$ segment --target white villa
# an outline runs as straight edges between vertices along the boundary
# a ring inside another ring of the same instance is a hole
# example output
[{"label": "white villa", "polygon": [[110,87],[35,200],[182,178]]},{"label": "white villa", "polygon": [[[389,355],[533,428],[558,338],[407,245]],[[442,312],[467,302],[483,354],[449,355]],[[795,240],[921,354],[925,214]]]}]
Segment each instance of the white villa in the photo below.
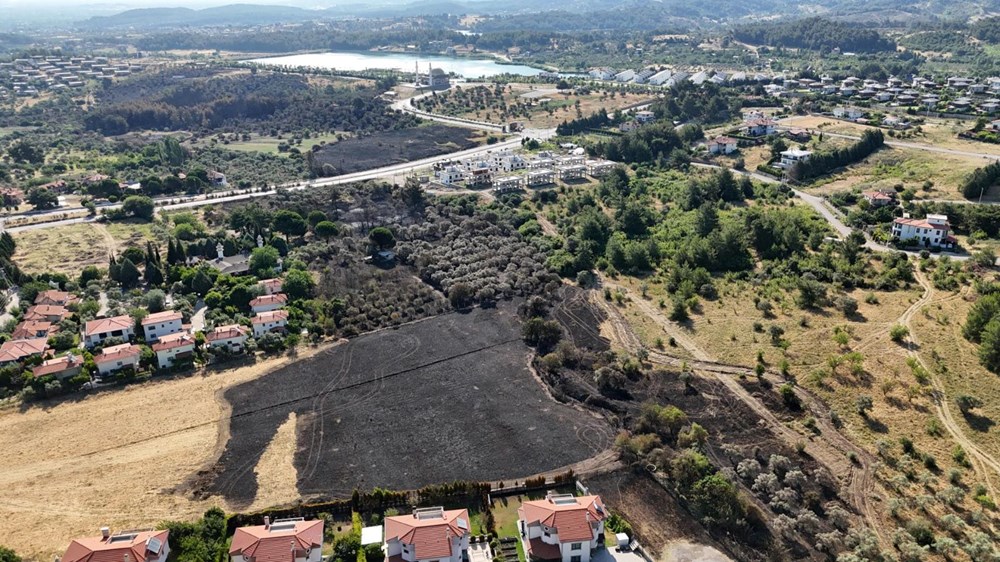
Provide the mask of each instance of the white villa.
[{"label": "white villa", "polygon": [[590,562],[592,551],[603,545],[604,523],[607,512],[599,496],[552,495],[543,500],[525,501],[518,510],[518,532],[530,560],[558,560],[562,562]]},{"label": "white villa", "polygon": [[132,344],[127,343],[118,345],[107,347],[102,350],[100,354],[93,357],[97,368],[100,375],[106,375],[128,367],[137,369],[140,361],[141,352],[140,347]]},{"label": "white villa", "polygon": [[195,347],[195,338],[190,334],[185,331],[171,334],[160,337],[158,341],[152,346],[152,350],[156,353],[158,367],[165,369],[172,367],[175,360],[188,358],[193,355]]},{"label": "white villa", "polygon": [[455,510],[445,510],[441,507],[415,509],[411,515],[386,517],[384,522],[385,536],[384,548],[387,562],[462,562],[466,559],[469,546],[470,531],[469,516],[467,509]]},{"label": "white villa", "polygon": [[782,152],[779,166],[782,168],[789,168],[800,162],[807,162],[812,155],[812,152],[807,150],[791,149]]},{"label": "white villa", "polygon": [[254,338],[258,338],[270,332],[279,331],[284,330],[287,324],[288,312],[284,310],[275,310],[261,313],[253,317],[252,321]]},{"label": "white villa", "polygon": [[125,315],[115,317],[99,319],[88,321],[85,325],[83,335],[83,340],[84,344],[87,348],[91,348],[108,338],[113,337],[120,338],[125,341],[130,340],[134,335],[134,321],[130,316]]},{"label": "white villa", "polygon": [[322,551],[324,536],[324,523],[322,519],[311,521],[307,521],[302,518],[276,519],[273,523],[265,516],[263,525],[237,528],[232,538],[229,553],[231,562],[320,562],[322,558]]},{"label": "white villa", "polygon": [[163,311],[146,316],[141,323],[144,333],[145,340],[150,343],[154,342],[163,336],[183,331],[182,314],[176,311]]},{"label": "white villa", "polygon": [[950,226],[947,215],[928,214],[925,219],[914,219],[905,214],[904,217],[895,219],[892,226],[892,236],[901,241],[915,240],[925,247],[934,247],[946,249],[954,248],[957,242],[955,238],[950,235]]}]

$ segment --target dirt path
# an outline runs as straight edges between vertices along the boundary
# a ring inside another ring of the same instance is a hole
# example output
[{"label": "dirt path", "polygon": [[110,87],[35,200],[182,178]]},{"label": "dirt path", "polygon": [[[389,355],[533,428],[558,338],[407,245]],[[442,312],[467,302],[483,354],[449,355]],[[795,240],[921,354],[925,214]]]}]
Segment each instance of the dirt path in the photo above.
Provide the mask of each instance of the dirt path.
[{"label": "dirt path", "polygon": [[920,271],[916,269],[915,276],[917,281],[924,290],[923,295],[908,308],[899,319],[900,323],[908,328],[910,333],[909,337],[908,354],[917,360],[930,376],[933,392],[932,403],[939,419],[955,441],[968,453],[975,471],[983,479],[991,497],[996,498],[996,489],[991,478],[991,472],[1000,477],[1000,462],[980,448],[973,442],[967,438],[963,430],[954,419],[945,387],[935,372],[923,359],[920,353],[913,347],[920,348],[920,343],[914,331],[911,320],[924,306],[930,304],[934,299],[936,292],[932,285]]},{"label": "dirt path", "polygon": [[544,234],[555,237],[559,236],[558,230],[555,225],[540,213],[536,213],[536,219],[541,227]]},{"label": "dirt path", "polygon": [[[752,395],[733,375],[754,375],[749,368],[716,362],[712,356],[693,341],[682,327],[666,318],[660,310],[642,298],[632,298],[630,302],[673,337],[678,344],[697,359],[689,361],[658,352],[649,352],[649,360],[654,363],[678,367],[685,364],[699,374],[715,377],[738,399],[754,411],[768,426],[774,434],[792,448],[802,442],[806,443],[806,452],[827,468],[840,482],[844,499],[853,505],[882,543],[886,542],[880,528],[881,523],[872,502],[875,484],[874,473],[875,460],[867,451],[853,443],[833,426],[829,410],[823,402],[801,388],[796,387],[796,393],[805,409],[813,413],[820,431],[814,438],[808,439],[779,420],[768,407]],[[641,345],[618,309],[608,303],[595,299],[606,310],[614,342],[631,351],[637,350]],[[784,383],[780,376],[770,373],[765,377],[773,384]],[[852,462],[848,457],[853,452],[856,461]],[[610,281],[608,287],[620,287]]]},{"label": "dirt path", "polygon": [[120,246],[119,242],[111,234],[108,230],[105,225],[97,222],[90,223],[96,231],[102,236],[107,254],[113,254],[117,256],[119,252]]}]

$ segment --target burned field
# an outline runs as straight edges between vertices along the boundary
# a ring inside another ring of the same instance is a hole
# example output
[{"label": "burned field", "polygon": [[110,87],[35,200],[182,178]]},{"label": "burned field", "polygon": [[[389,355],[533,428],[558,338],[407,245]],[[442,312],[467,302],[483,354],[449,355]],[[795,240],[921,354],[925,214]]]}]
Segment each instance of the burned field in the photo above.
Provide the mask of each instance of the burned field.
[{"label": "burned field", "polygon": [[478,143],[470,138],[477,136],[476,132],[467,129],[437,124],[432,124],[418,127],[381,132],[368,136],[351,138],[325,146],[314,152],[311,165],[315,173],[322,176],[331,176],[353,173],[395,164],[403,163],[475,147]]},{"label": "burned field", "polygon": [[196,494],[220,494],[234,505],[249,505],[257,494],[255,467],[279,426],[294,412],[298,420],[295,465],[299,493],[306,497],[346,497],[356,488],[408,489],[455,479],[492,480],[521,478],[581,461],[610,446],[614,434],[605,420],[550,400],[527,368],[528,349],[522,342],[514,303],[505,303],[495,309],[478,309],[466,314],[448,314],[392,330],[368,334],[225,392],[233,412],[228,443],[212,472],[204,476]]}]

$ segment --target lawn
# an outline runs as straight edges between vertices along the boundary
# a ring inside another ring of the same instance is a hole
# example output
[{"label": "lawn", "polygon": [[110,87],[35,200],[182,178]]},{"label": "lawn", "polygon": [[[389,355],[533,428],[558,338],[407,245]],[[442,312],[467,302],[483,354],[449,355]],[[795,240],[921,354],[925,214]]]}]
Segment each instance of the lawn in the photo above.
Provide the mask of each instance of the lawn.
[{"label": "lawn", "polygon": [[[229,150],[253,152],[260,152],[288,156],[289,152],[280,152],[278,148],[279,144],[288,143],[290,139],[250,134],[251,140],[230,142],[221,146]],[[309,150],[313,145],[334,144],[350,134],[348,133],[333,133],[331,134],[317,135],[307,139],[302,139],[301,145],[295,145],[299,150],[304,151]],[[199,142],[201,146],[211,145],[209,140]]]}]

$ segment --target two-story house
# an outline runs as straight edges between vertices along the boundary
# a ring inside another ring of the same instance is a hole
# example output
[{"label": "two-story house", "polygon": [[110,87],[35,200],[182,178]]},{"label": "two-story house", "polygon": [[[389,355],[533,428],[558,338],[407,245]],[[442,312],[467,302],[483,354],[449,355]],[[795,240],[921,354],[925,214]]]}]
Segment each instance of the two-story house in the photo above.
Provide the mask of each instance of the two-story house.
[{"label": "two-story house", "polygon": [[156,354],[158,366],[162,369],[171,368],[175,361],[187,359],[194,355],[195,344],[195,338],[185,331],[161,336],[157,342],[153,344],[152,349]]},{"label": "two-story house", "polygon": [[518,510],[518,529],[525,551],[531,560],[559,560],[563,562],[589,562],[592,551],[603,545],[604,523],[608,512],[599,496],[554,495],[550,493],[544,500],[526,501]]},{"label": "two-story house", "polygon": [[118,317],[105,318],[88,321],[85,325],[83,333],[83,342],[86,348],[91,348],[109,338],[113,337],[128,341],[134,336],[134,320],[128,315],[117,316]]},{"label": "two-story house", "polygon": [[792,167],[799,162],[805,162],[809,160],[813,154],[812,151],[796,149],[781,151],[779,167],[787,169]]},{"label": "two-story house", "polygon": [[270,332],[284,331],[287,324],[288,312],[284,310],[275,310],[261,313],[253,317],[252,321],[254,338],[258,338]]},{"label": "two-story house", "polygon": [[272,295],[281,293],[283,285],[283,280],[279,278],[272,278],[259,281],[258,285],[262,290],[264,295]]},{"label": "two-story house", "polygon": [[237,528],[232,538],[229,553],[231,562],[320,562],[322,558],[324,523],[322,519],[310,521],[300,518],[278,519],[272,522],[265,516],[263,525]]},{"label": "two-story house", "polygon": [[183,331],[182,314],[176,311],[164,311],[151,314],[142,319],[141,324],[146,342],[151,343],[156,341],[164,336],[177,333]]},{"label": "two-story house", "polygon": [[281,308],[287,303],[287,295],[280,293],[268,294],[257,297],[251,300],[249,304],[252,310],[256,314],[276,310]]},{"label": "two-story house", "polygon": [[49,355],[51,351],[48,346],[46,337],[40,338],[32,338],[20,340],[4,342],[0,347],[0,366],[19,362],[36,355],[44,356]]},{"label": "two-story house", "polygon": [[33,376],[37,378],[48,376],[53,376],[59,380],[65,380],[74,377],[80,373],[83,365],[83,358],[70,353],[64,356],[47,360],[36,366],[31,369]]},{"label": "two-story house", "polygon": [[104,526],[101,530],[101,536],[76,539],[72,541],[62,557],[60,562],[91,562],[102,561],[151,562],[166,562],[169,552],[169,530],[128,531],[112,534],[108,528]]},{"label": "two-story house", "polygon": [[463,562],[468,553],[470,533],[468,510],[445,510],[441,507],[415,509],[412,514],[407,515],[386,517],[384,522],[385,536],[384,548],[387,562]]},{"label": "two-story house", "polygon": [[947,215],[928,214],[925,219],[913,219],[906,215],[895,219],[892,226],[892,236],[901,241],[907,241],[914,240],[926,247],[933,247],[945,249],[953,249],[957,242],[955,238],[950,235],[950,226]]},{"label": "two-story house", "polygon": [[97,365],[97,373],[103,376],[128,368],[139,369],[139,360],[142,355],[142,351],[139,346],[128,343],[124,343],[103,348],[101,352],[94,356],[94,364]]},{"label": "two-story house", "polygon": [[243,350],[248,334],[247,329],[237,324],[230,324],[232,325],[219,326],[206,333],[206,340],[211,347],[225,349],[232,353],[237,353]]}]

